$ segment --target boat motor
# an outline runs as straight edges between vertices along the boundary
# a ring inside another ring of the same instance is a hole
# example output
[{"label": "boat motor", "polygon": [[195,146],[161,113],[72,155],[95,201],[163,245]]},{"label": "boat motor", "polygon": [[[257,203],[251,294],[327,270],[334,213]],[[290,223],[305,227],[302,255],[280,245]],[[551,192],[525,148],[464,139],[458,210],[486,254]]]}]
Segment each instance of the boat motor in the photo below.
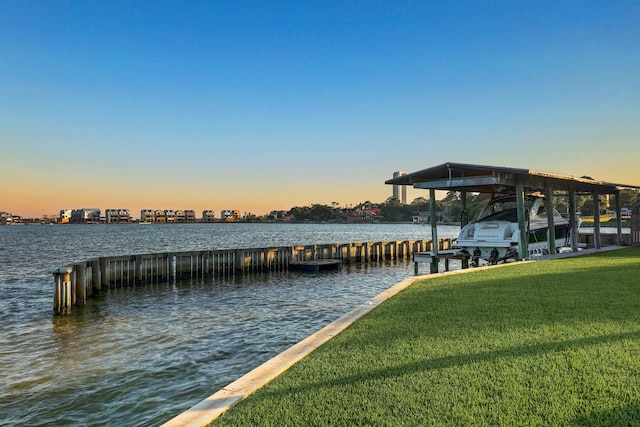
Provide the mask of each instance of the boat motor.
[{"label": "boat motor", "polygon": [[497,264],[499,252],[497,248],[495,248],[491,251],[489,261],[491,265],[493,265]]},{"label": "boat motor", "polygon": [[482,254],[480,248],[477,247],[473,252],[472,262],[472,266],[474,267],[478,267],[479,265],[479,260]]}]

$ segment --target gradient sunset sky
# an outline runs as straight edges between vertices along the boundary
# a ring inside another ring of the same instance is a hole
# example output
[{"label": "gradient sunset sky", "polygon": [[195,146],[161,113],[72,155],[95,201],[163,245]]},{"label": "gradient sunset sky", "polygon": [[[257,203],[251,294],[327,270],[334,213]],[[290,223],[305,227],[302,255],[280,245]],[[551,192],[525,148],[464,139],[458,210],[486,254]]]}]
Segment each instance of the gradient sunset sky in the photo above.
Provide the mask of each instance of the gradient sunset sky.
[{"label": "gradient sunset sky", "polygon": [[[521,168],[640,185],[640,1],[304,1],[0,1],[0,210],[31,218],[75,208],[129,208],[136,218],[142,208],[212,210],[233,209],[256,214],[315,203],[348,205],[366,201],[381,202],[391,196],[391,187],[383,183],[396,171],[411,172],[451,161]],[[408,199],[429,195],[423,190],[408,189]]]}]

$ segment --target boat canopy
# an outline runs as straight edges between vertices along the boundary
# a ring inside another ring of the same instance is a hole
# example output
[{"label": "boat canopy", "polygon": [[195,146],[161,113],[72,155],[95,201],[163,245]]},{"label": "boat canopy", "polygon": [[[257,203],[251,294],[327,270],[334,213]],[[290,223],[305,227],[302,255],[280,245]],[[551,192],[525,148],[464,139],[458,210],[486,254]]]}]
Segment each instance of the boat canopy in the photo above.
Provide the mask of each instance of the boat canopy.
[{"label": "boat canopy", "polygon": [[586,178],[579,178],[571,176],[555,174],[528,169],[458,163],[448,162],[443,164],[396,177],[384,182],[391,185],[411,185],[417,188],[451,191],[465,191],[498,194],[511,194],[515,192],[516,181],[520,181],[527,192],[545,191],[548,186],[555,190],[566,191],[574,191],[578,194],[616,194],[621,188],[640,189],[640,186],[634,185],[613,183]]}]

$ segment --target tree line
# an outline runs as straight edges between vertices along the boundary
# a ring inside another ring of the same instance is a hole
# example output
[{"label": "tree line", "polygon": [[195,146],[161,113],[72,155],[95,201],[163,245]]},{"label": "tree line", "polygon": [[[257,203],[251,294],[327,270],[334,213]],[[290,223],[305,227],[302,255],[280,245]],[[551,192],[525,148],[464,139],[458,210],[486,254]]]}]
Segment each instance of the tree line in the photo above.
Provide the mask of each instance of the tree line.
[{"label": "tree line", "polygon": [[[379,203],[368,201],[362,202],[352,206],[342,207],[335,201],[331,205],[319,204],[314,204],[307,206],[296,206],[287,211],[274,211],[264,217],[246,214],[243,219],[247,221],[265,221],[324,222],[411,222],[414,217],[430,211],[430,200],[423,197],[418,197],[408,204],[403,204],[398,198],[390,197],[384,201]],[[436,201],[436,209],[439,220],[447,222],[460,222],[462,206],[459,192],[449,191],[443,199]],[[472,221],[476,219],[480,211],[490,199],[490,194],[482,193],[467,193],[467,217]],[[579,195],[575,197],[577,208],[583,216],[594,216],[594,204],[592,196]],[[639,193],[632,190],[620,190],[621,207],[630,207],[640,201]],[[568,214],[568,198],[564,196],[554,196],[554,205],[561,214]],[[615,209],[615,198],[611,197],[608,204],[605,197],[601,195],[601,215]]]}]

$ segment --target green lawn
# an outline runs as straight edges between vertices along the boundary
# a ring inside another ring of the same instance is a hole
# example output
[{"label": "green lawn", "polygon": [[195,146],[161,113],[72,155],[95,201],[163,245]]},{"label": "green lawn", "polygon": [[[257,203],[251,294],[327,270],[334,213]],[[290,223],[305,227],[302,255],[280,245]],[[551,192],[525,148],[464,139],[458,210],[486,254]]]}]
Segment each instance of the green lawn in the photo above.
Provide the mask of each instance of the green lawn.
[{"label": "green lawn", "polygon": [[572,425],[639,425],[640,414],[640,248],[628,248],[609,252],[551,261],[542,261],[434,278],[418,282],[382,305],[215,421],[214,426],[274,426],[339,425],[412,426],[435,425],[461,426]]}]

